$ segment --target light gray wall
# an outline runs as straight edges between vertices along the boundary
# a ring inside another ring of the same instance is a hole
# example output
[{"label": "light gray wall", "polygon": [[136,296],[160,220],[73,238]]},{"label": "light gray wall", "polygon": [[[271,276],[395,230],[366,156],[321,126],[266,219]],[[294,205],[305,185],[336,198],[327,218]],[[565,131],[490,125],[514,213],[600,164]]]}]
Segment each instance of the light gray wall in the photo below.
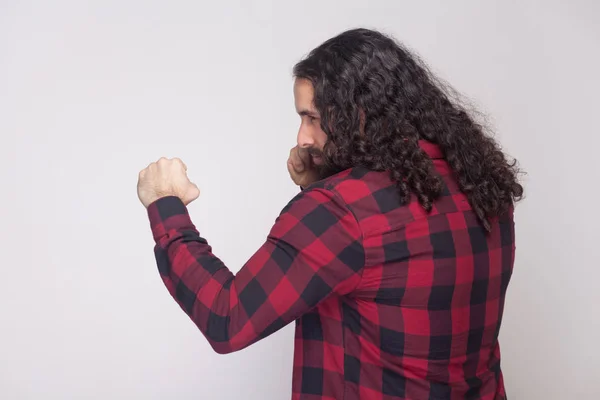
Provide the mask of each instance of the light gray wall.
[{"label": "light gray wall", "polygon": [[190,207],[195,223],[234,272],[259,247],[280,209],[297,191],[287,177],[285,162],[299,122],[293,110],[291,67],[305,52],[343,29],[359,26],[379,28],[396,35],[423,56],[433,68],[493,117],[500,141],[527,171],[527,199],[517,211],[518,254],[501,336],[507,385],[511,400],[591,399],[598,397],[600,276],[598,218],[599,90],[600,6],[594,1],[277,1],[186,2],[134,1],[0,1],[0,160],[1,166],[0,399],[40,399],[282,399],[290,397],[293,330],[291,326],[244,351],[229,356],[217,356],[164,289],[155,266],[148,223],[135,191],[138,170],[161,156],[183,158],[203,195]]}]

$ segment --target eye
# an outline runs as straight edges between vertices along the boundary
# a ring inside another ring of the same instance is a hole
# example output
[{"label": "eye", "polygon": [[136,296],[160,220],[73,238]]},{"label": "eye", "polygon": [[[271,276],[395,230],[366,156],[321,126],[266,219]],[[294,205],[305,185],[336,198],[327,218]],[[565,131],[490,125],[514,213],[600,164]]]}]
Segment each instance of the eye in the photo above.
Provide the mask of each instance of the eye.
[{"label": "eye", "polygon": [[312,116],[308,116],[309,121],[310,123],[314,123],[317,119],[317,118]]}]

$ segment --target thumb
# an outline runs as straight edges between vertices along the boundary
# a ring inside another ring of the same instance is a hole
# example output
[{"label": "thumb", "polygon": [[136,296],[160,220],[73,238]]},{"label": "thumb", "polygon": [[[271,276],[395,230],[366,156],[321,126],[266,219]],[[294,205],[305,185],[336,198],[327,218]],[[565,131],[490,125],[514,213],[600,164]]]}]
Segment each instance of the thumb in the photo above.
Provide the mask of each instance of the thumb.
[{"label": "thumb", "polygon": [[190,182],[190,183],[186,192],[184,196],[183,202],[187,205],[198,198],[200,194],[200,190],[196,184]]}]

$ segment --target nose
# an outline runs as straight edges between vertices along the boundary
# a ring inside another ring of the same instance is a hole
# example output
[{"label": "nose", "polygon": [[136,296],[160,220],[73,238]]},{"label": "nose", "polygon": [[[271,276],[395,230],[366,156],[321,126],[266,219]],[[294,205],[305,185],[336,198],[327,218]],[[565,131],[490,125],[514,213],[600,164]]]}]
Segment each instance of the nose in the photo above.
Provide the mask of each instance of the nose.
[{"label": "nose", "polygon": [[300,148],[310,148],[314,146],[315,144],[314,138],[309,129],[305,129],[307,128],[302,124],[299,129],[297,137],[297,143]]}]

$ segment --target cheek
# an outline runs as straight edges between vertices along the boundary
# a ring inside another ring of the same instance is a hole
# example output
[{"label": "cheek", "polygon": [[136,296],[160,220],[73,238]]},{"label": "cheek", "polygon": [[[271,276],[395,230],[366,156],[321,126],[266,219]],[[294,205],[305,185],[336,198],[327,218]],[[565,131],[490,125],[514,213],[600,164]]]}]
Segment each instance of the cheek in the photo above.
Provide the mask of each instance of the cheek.
[{"label": "cheek", "polygon": [[327,140],[327,136],[325,132],[319,127],[318,126],[315,130],[314,135],[315,137],[315,141],[321,149],[323,148]]}]

